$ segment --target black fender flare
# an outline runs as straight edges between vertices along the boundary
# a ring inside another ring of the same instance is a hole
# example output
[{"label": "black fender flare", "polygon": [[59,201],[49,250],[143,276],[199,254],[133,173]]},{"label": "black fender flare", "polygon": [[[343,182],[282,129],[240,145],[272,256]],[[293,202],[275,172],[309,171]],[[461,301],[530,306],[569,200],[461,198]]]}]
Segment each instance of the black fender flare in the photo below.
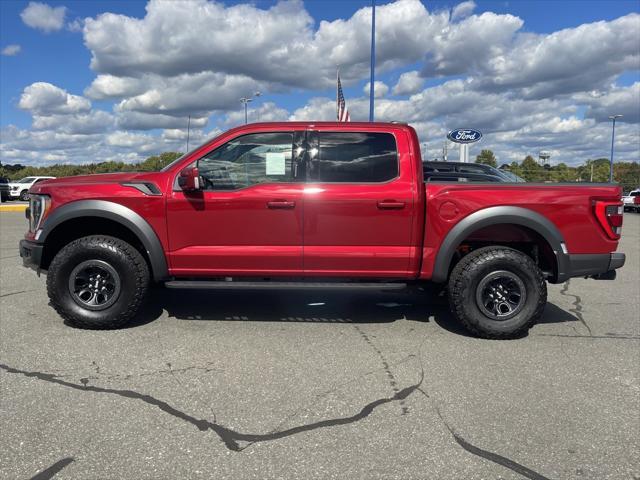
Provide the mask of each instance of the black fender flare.
[{"label": "black fender flare", "polygon": [[79,200],[64,205],[53,210],[45,219],[36,242],[44,244],[48,235],[59,225],[71,219],[85,217],[99,217],[114,221],[129,229],[140,241],[144,247],[148,256],[154,280],[161,281],[168,278],[168,269],[163,247],[155,231],[147,221],[137,213],[129,208],[117,203],[103,200]]},{"label": "black fender flare", "polygon": [[432,277],[432,281],[441,283],[447,281],[449,273],[449,266],[457,248],[462,241],[472,233],[477,230],[488,226],[502,224],[512,224],[524,226],[540,234],[550,245],[556,258],[557,277],[552,279],[556,284],[568,279],[569,257],[566,250],[563,236],[555,225],[542,215],[536,212],[522,207],[510,206],[496,206],[486,208],[475,212],[460,220],[449,232],[442,242],[435,259]]}]

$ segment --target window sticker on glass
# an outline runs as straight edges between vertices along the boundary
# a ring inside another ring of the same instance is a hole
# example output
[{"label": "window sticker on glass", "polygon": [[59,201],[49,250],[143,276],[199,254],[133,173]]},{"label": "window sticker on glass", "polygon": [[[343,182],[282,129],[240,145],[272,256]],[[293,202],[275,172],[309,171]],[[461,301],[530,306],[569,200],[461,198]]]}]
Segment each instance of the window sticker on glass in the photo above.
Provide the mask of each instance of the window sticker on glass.
[{"label": "window sticker on glass", "polygon": [[266,175],[286,175],[286,161],[284,152],[266,152]]}]

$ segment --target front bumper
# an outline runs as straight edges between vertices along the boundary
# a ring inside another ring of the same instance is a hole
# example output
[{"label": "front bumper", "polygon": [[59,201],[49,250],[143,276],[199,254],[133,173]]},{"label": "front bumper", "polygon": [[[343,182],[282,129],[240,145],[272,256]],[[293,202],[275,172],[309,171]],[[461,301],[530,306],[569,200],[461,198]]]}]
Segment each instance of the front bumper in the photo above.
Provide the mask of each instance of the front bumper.
[{"label": "front bumper", "polygon": [[591,277],[597,279],[602,279],[613,280],[616,276],[616,269],[620,268],[624,265],[626,258],[624,253],[616,253],[596,254],[571,254],[565,255],[561,262],[560,269],[556,283],[561,283],[573,277]]},{"label": "front bumper", "polygon": [[19,249],[20,255],[23,261],[23,266],[36,270],[39,274],[40,269],[42,256],[44,245],[29,241],[24,239],[19,241]]}]

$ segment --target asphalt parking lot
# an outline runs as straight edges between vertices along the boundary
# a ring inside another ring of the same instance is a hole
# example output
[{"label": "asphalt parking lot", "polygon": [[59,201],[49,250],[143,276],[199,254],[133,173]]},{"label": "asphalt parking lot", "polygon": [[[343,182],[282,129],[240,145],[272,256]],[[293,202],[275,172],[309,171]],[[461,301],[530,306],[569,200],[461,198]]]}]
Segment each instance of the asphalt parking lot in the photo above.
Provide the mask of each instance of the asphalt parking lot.
[{"label": "asphalt parking lot", "polygon": [[524,338],[507,342],[473,339],[456,327],[439,292],[369,292],[249,291],[229,292],[157,290],[141,318],[132,327],[115,331],[84,331],[67,327],[48,304],[44,278],[22,267],[16,244],[26,228],[24,213],[0,213],[0,479],[50,478],[65,479],[285,478],[510,479],[640,479],[640,214],[626,213],[620,250],[627,254],[627,263],[614,282],[577,279],[549,287],[549,302],[542,321]]}]

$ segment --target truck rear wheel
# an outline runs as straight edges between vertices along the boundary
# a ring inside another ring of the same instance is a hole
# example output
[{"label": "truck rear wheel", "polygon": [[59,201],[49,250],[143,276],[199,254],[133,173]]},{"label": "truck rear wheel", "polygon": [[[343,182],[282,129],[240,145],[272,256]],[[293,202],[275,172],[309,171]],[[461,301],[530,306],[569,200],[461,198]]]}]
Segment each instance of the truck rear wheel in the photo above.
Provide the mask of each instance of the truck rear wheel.
[{"label": "truck rear wheel", "polygon": [[53,307],[72,326],[89,329],[108,329],[122,327],[136,315],[146,296],[149,284],[149,268],[144,258],[133,246],[117,238],[108,236],[88,236],[73,241],[60,250],[50,264],[47,277],[47,291]]},{"label": "truck rear wheel", "polygon": [[528,330],[540,317],[546,304],[547,296],[546,284],[543,274],[531,258],[519,251],[505,247],[485,247],[474,251],[463,258],[454,268],[449,279],[448,295],[451,309],[456,318],[472,333],[480,337],[494,339],[504,339],[518,337]]}]

